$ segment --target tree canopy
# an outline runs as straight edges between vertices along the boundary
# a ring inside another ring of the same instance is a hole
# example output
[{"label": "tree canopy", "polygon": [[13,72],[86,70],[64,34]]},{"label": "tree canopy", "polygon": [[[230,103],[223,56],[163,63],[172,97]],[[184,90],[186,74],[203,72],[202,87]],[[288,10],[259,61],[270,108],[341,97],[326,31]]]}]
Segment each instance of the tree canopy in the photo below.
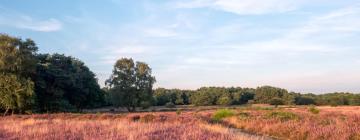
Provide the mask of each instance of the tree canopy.
[{"label": "tree canopy", "polygon": [[104,95],[95,77],[95,74],[90,71],[89,68],[84,65],[84,63],[79,60],[72,57],[58,54],[48,55],[50,54],[42,54],[37,57],[39,61],[37,68],[36,76],[35,81],[35,88],[37,105],[37,109],[41,112],[47,112],[68,111],[76,109],[80,110],[84,108],[88,108],[101,106],[104,102]]},{"label": "tree canopy", "polygon": [[135,111],[137,107],[141,106],[144,107],[148,106],[152,104],[152,88],[156,78],[151,75],[151,69],[146,63],[140,62],[136,62],[136,65],[131,58],[122,58],[117,61],[114,66],[113,72],[109,79],[106,81],[106,85],[108,86],[110,90],[111,100],[113,105],[119,107],[126,107],[130,111]]}]

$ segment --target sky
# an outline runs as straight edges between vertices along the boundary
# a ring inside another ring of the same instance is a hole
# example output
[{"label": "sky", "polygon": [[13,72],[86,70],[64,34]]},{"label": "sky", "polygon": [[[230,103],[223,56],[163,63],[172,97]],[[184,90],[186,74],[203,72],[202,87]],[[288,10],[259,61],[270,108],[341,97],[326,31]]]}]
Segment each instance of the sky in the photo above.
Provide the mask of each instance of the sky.
[{"label": "sky", "polygon": [[37,43],[40,53],[59,53],[75,57],[83,61],[97,76],[100,85],[104,86],[104,82],[110,75],[117,59],[128,57],[149,64],[157,81],[155,87],[194,89],[204,86],[227,86],[256,87],[264,85],[268,85],[285,88],[291,91],[306,93],[320,93],[341,91],[348,92],[360,92],[360,0],[135,0],[63,0],[59,1],[39,0],[0,0],[0,32],[23,38],[31,38]]}]

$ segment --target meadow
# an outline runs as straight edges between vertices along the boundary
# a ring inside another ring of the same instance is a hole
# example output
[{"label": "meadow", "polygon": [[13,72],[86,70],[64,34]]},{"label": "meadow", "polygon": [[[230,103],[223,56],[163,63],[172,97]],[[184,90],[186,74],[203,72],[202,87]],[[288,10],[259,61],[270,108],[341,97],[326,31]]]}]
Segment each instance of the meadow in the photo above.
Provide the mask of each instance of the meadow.
[{"label": "meadow", "polygon": [[140,139],[149,140],[161,140],[165,139],[178,140],[240,140],[244,139],[265,140],[269,139],[318,140],[356,140],[360,139],[360,107],[353,106],[341,107],[287,106],[283,106],[276,108],[269,106],[260,106],[240,107],[242,106],[225,109],[220,109],[223,107],[205,108],[194,108],[184,111],[152,112],[124,113],[101,113],[79,114],[66,113],[54,114],[14,115],[0,118],[0,139],[39,139],[43,140],[64,139],[105,139],[136,140]]}]

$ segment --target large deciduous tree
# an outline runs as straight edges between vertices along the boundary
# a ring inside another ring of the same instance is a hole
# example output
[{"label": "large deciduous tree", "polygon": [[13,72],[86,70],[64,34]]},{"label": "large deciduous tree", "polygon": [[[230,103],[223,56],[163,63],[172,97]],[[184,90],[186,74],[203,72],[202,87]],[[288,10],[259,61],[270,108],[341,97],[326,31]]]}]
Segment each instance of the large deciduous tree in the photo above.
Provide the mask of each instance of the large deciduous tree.
[{"label": "large deciduous tree", "polygon": [[86,67],[84,63],[79,60],[72,57],[58,54],[48,55],[50,54],[43,54],[38,56],[39,62],[37,68],[35,83],[36,101],[36,109],[40,112],[56,112],[63,111],[80,110],[84,108],[96,107],[102,105],[104,99],[104,95],[98,84],[94,74]]},{"label": "large deciduous tree", "polygon": [[112,75],[110,77],[106,82],[106,85],[110,88],[111,100],[112,104],[117,107],[126,107],[129,112],[132,112],[136,110],[136,107],[143,106],[141,107],[147,106],[152,104],[152,88],[156,78],[151,75],[151,69],[146,63],[140,62],[136,62],[136,65],[130,57],[130,59],[126,58],[122,58],[115,63]]},{"label": "large deciduous tree", "polygon": [[33,83],[30,79],[34,76],[37,61],[35,57],[37,48],[34,42],[30,39],[22,40],[19,38],[11,37],[4,34],[0,34],[0,97],[0,109],[4,109],[6,114],[8,110],[22,112],[26,109],[30,108],[31,101],[33,93]]},{"label": "large deciduous tree", "polygon": [[5,74],[0,74],[0,88],[1,86],[0,93],[0,108],[6,109],[5,110],[4,115],[6,115],[9,110],[11,110],[13,114],[17,109],[21,114],[24,110],[31,109],[30,106],[32,103],[33,87],[33,83],[31,80],[27,79],[19,79],[17,75],[11,74],[3,75]]}]

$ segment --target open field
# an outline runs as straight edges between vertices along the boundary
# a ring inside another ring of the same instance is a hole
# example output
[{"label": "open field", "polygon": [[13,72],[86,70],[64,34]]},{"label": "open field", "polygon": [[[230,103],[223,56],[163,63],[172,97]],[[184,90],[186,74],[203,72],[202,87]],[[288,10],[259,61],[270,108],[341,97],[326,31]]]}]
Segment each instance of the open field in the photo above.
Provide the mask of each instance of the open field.
[{"label": "open field", "polygon": [[118,115],[114,114],[65,114],[14,116],[2,117],[0,120],[0,139],[85,139],[92,139],[96,140],[101,139],[137,140],[161,140],[165,139],[178,140],[182,140],[186,139],[193,140],[226,140],[249,139],[264,139],[266,138],[239,133],[233,130],[217,124],[210,124],[202,120],[202,117],[208,116],[210,112],[205,112],[200,115],[193,112],[185,112],[178,115],[174,112],[160,112],[158,113],[140,113],[122,114]]},{"label": "open field", "polygon": [[212,140],[263,139],[288,139],[301,140],[305,139],[314,140],[356,140],[360,139],[360,107],[317,107],[310,111],[311,106],[289,107],[284,107],[276,108],[264,106],[258,107],[238,107],[226,110],[234,113],[230,115],[222,117],[221,120],[214,121],[214,114],[218,114],[217,109],[196,110],[192,111],[127,113],[113,114],[106,113],[90,114],[61,114],[17,115],[9,116],[0,118],[0,139],[109,139],[132,140],[144,139],[147,140],[160,140],[164,139],[179,140],[185,139],[196,140]]}]

